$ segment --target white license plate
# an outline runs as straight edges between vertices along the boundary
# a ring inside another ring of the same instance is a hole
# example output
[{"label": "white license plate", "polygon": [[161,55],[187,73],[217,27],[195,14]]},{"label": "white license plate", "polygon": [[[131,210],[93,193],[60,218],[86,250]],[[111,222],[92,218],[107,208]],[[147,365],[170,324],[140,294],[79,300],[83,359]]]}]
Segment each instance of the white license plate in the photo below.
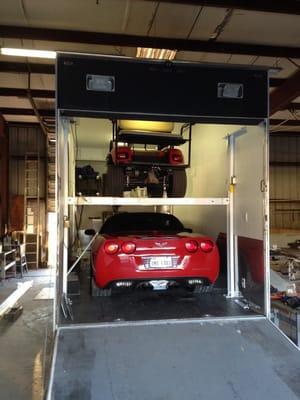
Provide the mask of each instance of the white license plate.
[{"label": "white license plate", "polygon": [[172,257],[151,257],[149,260],[148,264],[148,268],[153,269],[164,269],[173,268],[173,266]]}]

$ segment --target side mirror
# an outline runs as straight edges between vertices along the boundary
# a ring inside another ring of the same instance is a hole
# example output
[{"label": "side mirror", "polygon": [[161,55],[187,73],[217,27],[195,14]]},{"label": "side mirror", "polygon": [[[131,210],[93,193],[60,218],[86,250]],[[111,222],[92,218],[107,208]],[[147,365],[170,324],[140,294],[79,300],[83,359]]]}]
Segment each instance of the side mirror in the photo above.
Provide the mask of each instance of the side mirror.
[{"label": "side mirror", "polygon": [[193,230],[190,228],[188,228],[184,227],[184,232],[193,233]]},{"label": "side mirror", "polygon": [[86,234],[84,235],[93,236],[96,234],[96,231],[93,229],[86,229],[84,233]]}]

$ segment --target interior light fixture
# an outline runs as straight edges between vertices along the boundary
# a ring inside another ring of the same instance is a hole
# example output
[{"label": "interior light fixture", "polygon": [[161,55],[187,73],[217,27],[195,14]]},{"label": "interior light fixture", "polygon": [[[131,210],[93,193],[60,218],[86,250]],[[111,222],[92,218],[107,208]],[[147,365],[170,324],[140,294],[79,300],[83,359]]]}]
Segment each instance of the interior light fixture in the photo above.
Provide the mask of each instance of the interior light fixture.
[{"label": "interior light fixture", "polygon": [[5,47],[1,48],[1,54],[3,55],[14,56],[29,57],[38,58],[42,58],[55,59],[56,57],[56,52],[54,51],[37,50],[31,49],[10,48],[3,48]]},{"label": "interior light fixture", "polygon": [[177,50],[164,49],[148,48],[138,47],[137,50],[136,57],[141,58],[159,59],[164,60],[162,59],[168,60],[172,60],[176,57]]}]

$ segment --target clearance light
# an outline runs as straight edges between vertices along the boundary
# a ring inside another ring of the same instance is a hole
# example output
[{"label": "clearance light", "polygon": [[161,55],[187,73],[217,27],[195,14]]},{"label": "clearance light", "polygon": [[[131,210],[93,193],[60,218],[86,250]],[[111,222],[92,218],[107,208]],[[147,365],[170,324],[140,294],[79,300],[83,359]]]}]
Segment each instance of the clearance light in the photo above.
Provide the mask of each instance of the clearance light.
[{"label": "clearance light", "polygon": [[56,57],[56,52],[54,51],[35,50],[31,49],[27,49],[9,48],[1,48],[1,53],[2,55],[15,56],[27,57],[40,58],[55,59]]},{"label": "clearance light", "polygon": [[121,247],[123,252],[126,254],[132,254],[136,249],[136,245],[132,242],[124,242]]},{"label": "clearance light", "polygon": [[172,60],[176,57],[177,50],[164,49],[148,48],[138,47],[137,50],[136,57],[141,58],[159,59],[161,60],[165,59],[166,60]]},{"label": "clearance light", "polygon": [[117,253],[119,249],[119,245],[117,243],[109,242],[107,243],[105,243],[104,248],[105,252],[110,255],[116,254]]},{"label": "clearance light", "polygon": [[191,253],[195,253],[198,249],[198,243],[196,241],[192,240],[191,240],[187,242],[186,241],[185,246],[186,250]]},{"label": "clearance light", "polygon": [[200,243],[200,247],[203,252],[208,253],[212,251],[214,246],[214,243],[212,241],[208,240],[205,240]]}]

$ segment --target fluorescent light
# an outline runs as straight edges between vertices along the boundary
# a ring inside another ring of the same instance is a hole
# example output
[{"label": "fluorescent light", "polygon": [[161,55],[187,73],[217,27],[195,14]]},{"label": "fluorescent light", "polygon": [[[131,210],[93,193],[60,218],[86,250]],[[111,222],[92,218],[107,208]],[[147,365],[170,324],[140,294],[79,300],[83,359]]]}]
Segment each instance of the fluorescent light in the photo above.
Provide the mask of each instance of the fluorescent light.
[{"label": "fluorescent light", "polygon": [[29,57],[38,58],[46,58],[55,59],[56,57],[56,52],[54,51],[35,50],[31,49],[8,48],[1,48],[1,53],[2,55],[15,56]]},{"label": "fluorescent light", "polygon": [[169,60],[173,60],[176,56],[177,50],[164,49],[146,48],[138,47],[137,50],[136,57],[141,58],[163,59]]}]

